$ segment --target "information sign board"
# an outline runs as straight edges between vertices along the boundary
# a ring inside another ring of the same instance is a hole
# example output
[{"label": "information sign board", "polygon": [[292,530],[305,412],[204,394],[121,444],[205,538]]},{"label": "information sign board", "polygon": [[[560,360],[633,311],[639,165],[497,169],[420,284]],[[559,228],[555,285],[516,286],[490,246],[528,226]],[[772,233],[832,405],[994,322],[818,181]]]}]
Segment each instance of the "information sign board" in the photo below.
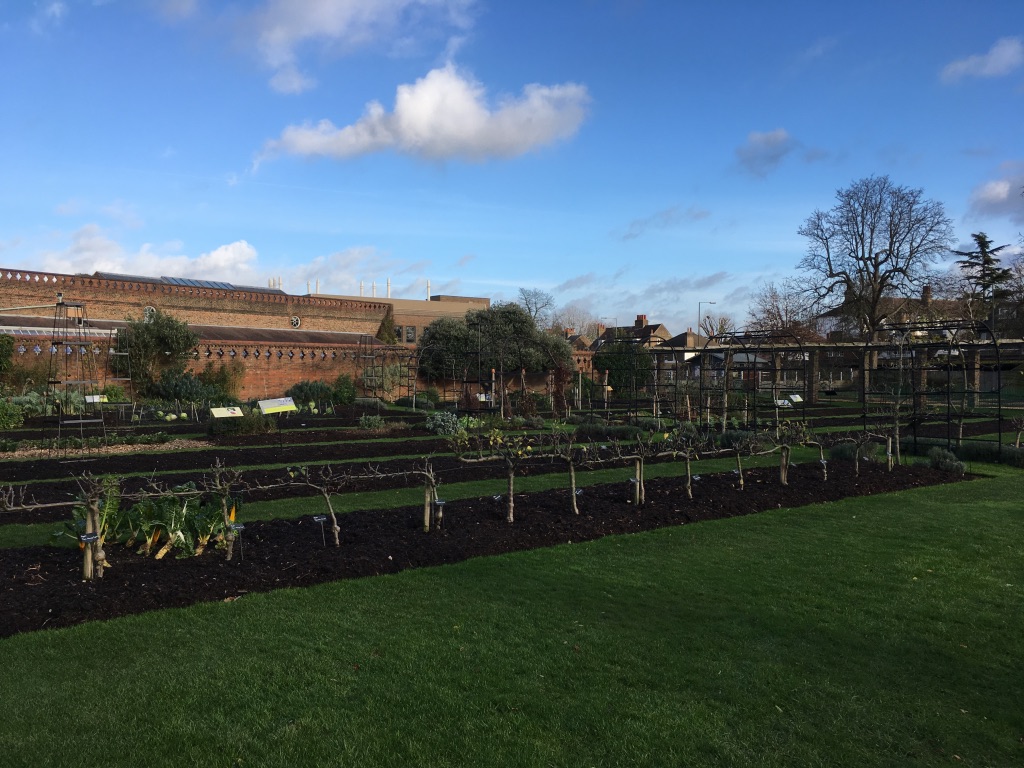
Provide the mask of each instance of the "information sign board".
[{"label": "information sign board", "polygon": [[278,413],[298,411],[291,396],[273,399],[258,401],[258,405],[262,414],[266,415]]},{"label": "information sign board", "polygon": [[226,407],[210,408],[212,418],[225,418],[240,417],[244,415],[240,407],[234,406]]}]

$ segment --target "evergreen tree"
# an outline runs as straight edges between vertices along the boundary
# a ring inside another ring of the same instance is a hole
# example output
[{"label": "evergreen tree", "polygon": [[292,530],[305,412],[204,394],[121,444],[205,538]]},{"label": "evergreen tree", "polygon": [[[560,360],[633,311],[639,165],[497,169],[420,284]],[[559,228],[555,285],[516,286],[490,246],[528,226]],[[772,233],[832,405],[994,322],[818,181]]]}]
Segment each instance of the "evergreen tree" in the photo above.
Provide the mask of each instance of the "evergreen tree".
[{"label": "evergreen tree", "polygon": [[971,292],[968,300],[979,303],[984,315],[988,316],[1000,302],[1004,301],[1010,296],[1009,285],[1011,278],[1011,270],[1000,266],[998,253],[1009,246],[1005,245],[993,248],[991,239],[983,232],[971,234],[977,248],[972,251],[952,251],[956,255],[963,257],[956,262],[967,279]]}]

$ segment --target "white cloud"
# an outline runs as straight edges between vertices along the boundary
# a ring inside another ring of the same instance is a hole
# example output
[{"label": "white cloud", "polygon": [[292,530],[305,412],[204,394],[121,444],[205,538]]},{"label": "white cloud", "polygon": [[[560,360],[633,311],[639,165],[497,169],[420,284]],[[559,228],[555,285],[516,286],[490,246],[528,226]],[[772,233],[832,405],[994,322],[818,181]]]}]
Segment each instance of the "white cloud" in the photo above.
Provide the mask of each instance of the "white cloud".
[{"label": "white cloud", "polygon": [[975,215],[999,217],[1008,217],[1013,223],[1024,224],[1024,173],[1024,163],[1008,164],[1006,168],[1007,173],[1001,178],[988,181],[976,187],[970,196],[970,210]]},{"label": "white cloud", "polygon": [[809,47],[800,53],[799,60],[804,64],[812,62],[823,57],[832,50],[836,46],[838,41],[835,37],[823,37],[818,39]]},{"label": "white cloud", "polygon": [[751,132],[748,136],[747,141],[735,150],[738,161],[743,168],[754,176],[763,177],[776,168],[785,156],[791,152],[797,147],[797,143],[788,133],[785,129],[779,128],[769,132]]},{"label": "white cloud", "polygon": [[101,209],[102,213],[106,215],[123,226],[134,229],[140,228],[144,223],[131,204],[121,200],[116,200]]},{"label": "white cloud", "polygon": [[683,209],[679,206],[673,206],[667,209],[657,212],[647,217],[636,219],[631,222],[627,231],[622,237],[623,240],[631,240],[639,237],[652,229],[663,229],[675,227],[681,224],[699,221],[707,218],[711,215],[709,210],[693,206]]},{"label": "white cloud", "polygon": [[974,55],[954,61],[943,68],[940,76],[943,82],[948,83],[956,82],[966,77],[994,77],[1008,74],[1024,64],[1024,44],[1018,36],[999,39],[986,54]]},{"label": "white cloud", "polygon": [[82,202],[79,200],[73,198],[57,205],[54,210],[57,215],[64,216],[72,216],[80,214],[82,210]]},{"label": "white cloud", "polygon": [[73,232],[68,246],[60,250],[44,251],[34,258],[32,267],[60,273],[92,273],[96,271],[113,272],[158,277],[163,275],[227,281],[242,284],[256,282],[257,251],[252,245],[243,240],[221,246],[207,253],[194,257],[166,251],[179,249],[181,244],[168,244],[156,249],[150,244],[145,244],[135,251],[131,251],[107,235],[98,224],[88,224]]},{"label": "white cloud", "polygon": [[333,50],[350,51],[384,41],[397,40],[406,48],[410,47],[410,40],[434,35],[444,30],[464,30],[470,26],[468,11],[474,0],[269,0],[262,8],[249,17],[249,27],[255,37],[255,44],[265,63],[275,71],[270,84],[278,91],[294,94],[313,86],[313,81],[299,70],[299,49],[307,43],[318,42]]},{"label": "white cloud", "polygon": [[361,120],[340,129],[327,119],[313,125],[287,126],[278,139],[267,142],[262,156],[284,153],[305,156],[325,156],[341,159],[390,149],[424,159],[438,160],[458,157],[473,160],[516,156],[575,134],[585,118],[589,97],[586,86],[571,83],[549,86],[536,84],[526,85],[520,98],[503,97],[493,109],[488,106],[484,87],[449,64],[433,71],[414,83],[398,86],[393,112],[388,113],[379,102],[370,102]]},{"label": "white cloud", "polygon": [[300,72],[293,64],[286,64],[279,69],[269,81],[271,88],[279,93],[292,94],[297,94],[311,89],[316,85],[316,81]]},{"label": "white cloud", "polygon": [[49,28],[59,26],[67,15],[68,11],[68,7],[65,2],[53,1],[54,2],[36,3],[38,9],[29,22],[30,28],[37,34],[44,34]]},{"label": "white cloud", "polygon": [[157,0],[157,6],[161,14],[166,18],[173,20],[178,20],[194,16],[199,10],[199,0]]}]

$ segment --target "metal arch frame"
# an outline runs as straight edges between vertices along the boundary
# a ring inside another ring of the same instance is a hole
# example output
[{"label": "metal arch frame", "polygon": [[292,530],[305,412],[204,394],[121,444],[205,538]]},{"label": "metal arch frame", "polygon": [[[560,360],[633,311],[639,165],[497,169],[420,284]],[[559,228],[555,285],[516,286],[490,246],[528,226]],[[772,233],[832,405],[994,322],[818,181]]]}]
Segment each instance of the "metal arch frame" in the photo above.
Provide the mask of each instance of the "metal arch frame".
[{"label": "metal arch frame", "polygon": [[[995,353],[997,442],[997,451],[1001,456],[1003,437],[1002,359],[1001,342],[1007,341],[997,338],[988,320],[969,321],[938,321],[897,323],[886,328],[890,333],[902,335],[904,348],[909,351],[911,360],[911,394],[913,405],[912,416],[915,422],[920,415],[921,398],[928,395],[927,371],[935,369],[927,365],[929,350],[956,347],[966,375],[967,367],[965,351],[975,351],[979,353],[979,373],[981,369],[980,351],[991,348]],[[945,390],[946,410],[946,436],[947,448],[952,446],[954,440],[951,432],[953,421],[952,387],[951,376],[953,365],[947,362],[947,377]],[[866,340],[860,345],[862,352],[862,366],[866,365],[868,352],[873,350],[881,352],[894,346],[891,336],[889,340],[876,341]],[[862,370],[861,382],[862,414],[865,430],[867,427],[869,386]],[[990,337],[990,341],[965,341],[962,334],[968,331],[980,335],[986,332]],[[918,378],[923,371],[925,379],[923,389],[918,386]],[[928,332],[932,336],[919,340],[914,334]],[[916,449],[917,445],[917,427],[913,431]],[[965,383],[963,394],[965,399],[969,390]],[[941,340],[934,337],[937,333],[945,334]],[[964,418],[962,406],[960,418]],[[877,363],[872,370],[878,370]]]},{"label": "metal arch frame", "polygon": [[[756,428],[758,421],[758,396],[761,390],[760,373],[757,360],[760,352],[769,349],[771,358],[773,402],[777,401],[778,385],[775,375],[778,371],[776,346],[782,346],[796,351],[802,362],[802,380],[801,417],[806,419],[806,409],[809,398],[809,389],[814,383],[809,381],[808,369],[809,355],[803,341],[790,331],[741,331],[713,335],[707,338],[699,353],[701,369],[698,379],[699,401],[704,402],[705,357],[713,351],[723,351],[725,356],[723,367],[723,421],[721,429],[724,430],[728,415],[729,375],[734,348],[738,345],[743,352],[752,356],[753,383],[752,394],[751,424]],[[796,344],[776,345],[774,341],[787,338]],[[779,418],[776,405],[776,422]]]}]

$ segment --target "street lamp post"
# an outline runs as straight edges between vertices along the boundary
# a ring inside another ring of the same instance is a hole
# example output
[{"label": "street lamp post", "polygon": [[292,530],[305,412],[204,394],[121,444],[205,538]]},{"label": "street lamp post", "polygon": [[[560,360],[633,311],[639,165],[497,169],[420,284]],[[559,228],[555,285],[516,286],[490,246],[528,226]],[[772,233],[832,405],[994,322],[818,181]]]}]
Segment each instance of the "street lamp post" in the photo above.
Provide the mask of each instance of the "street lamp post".
[{"label": "street lamp post", "polygon": [[[714,305],[717,303],[714,301],[698,301],[698,321],[696,329],[696,336],[699,336],[700,332],[701,312],[701,306],[705,304],[710,305]],[[696,345],[696,337],[695,339],[695,347]]]}]

